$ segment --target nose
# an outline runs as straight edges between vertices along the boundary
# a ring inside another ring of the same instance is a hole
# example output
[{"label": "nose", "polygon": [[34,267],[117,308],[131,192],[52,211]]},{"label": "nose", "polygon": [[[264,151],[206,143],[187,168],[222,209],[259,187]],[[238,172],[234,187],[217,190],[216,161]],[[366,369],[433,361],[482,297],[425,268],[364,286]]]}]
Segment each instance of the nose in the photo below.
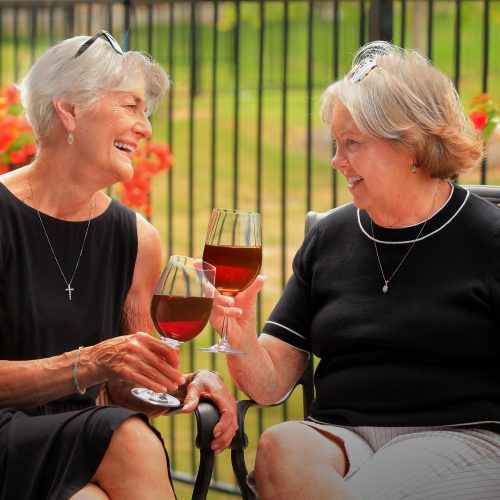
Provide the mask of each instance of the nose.
[{"label": "nose", "polygon": [[144,115],[138,118],[134,126],[133,131],[142,138],[147,138],[151,137],[152,133],[152,127],[150,122],[147,116]]},{"label": "nose", "polygon": [[343,166],[347,165],[346,164],[346,160],[341,153],[340,148],[337,146],[335,150],[335,153],[331,161],[331,167],[337,170],[341,170]]}]

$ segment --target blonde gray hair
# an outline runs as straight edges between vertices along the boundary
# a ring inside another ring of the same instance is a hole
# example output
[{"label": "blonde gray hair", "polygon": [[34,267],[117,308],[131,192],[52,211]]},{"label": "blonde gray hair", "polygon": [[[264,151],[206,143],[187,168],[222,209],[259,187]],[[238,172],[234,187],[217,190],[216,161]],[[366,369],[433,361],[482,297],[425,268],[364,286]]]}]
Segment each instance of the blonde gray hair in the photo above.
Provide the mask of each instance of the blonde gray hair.
[{"label": "blonde gray hair", "polygon": [[148,55],[137,51],[130,51],[122,55],[116,52],[105,39],[99,37],[80,57],[74,58],[76,51],[90,37],[86,36],[77,36],[63,41],[52,47],[39,57],[20,84],[21,99],[28,119],[38,138],[42,137],[50,131],[56,121],[56,113],[52,102],[54,98],[66,98],[86,111],[95,106],[104,94],[111,91],[124,91],[134,89],[142,78],[145,83],[148,106],[151,110],[168,90],[170,82],[162,67],[150,59]]},{"label": "blonde gray hair", "polygon": [[[483,142],[466,118],[459,96],[452,82],[417,51],[402,49],[387,42],[379,41],[366,44],[355,54],[351,71],[342,79],[330,85],[323,94],[320,113],[324,122],[331,123],[335,102],[340,102],[347,108],[360,131],[370,137],[389,140],[407,147],[414,152],[417,165],[434,177],[446,179],[455,177],[460,173],[478,165],[484,153]],[[351,79],[357,65],[373,65],[373,69],[357,82]]]}]

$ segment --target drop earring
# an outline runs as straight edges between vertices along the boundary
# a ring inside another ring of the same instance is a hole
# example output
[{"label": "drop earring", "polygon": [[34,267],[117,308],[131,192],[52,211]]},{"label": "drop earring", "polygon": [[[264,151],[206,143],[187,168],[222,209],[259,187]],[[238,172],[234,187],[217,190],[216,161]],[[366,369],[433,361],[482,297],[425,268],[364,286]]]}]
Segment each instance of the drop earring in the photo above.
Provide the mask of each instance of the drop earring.
[{"label": "drop earring", "polygon": [[68,131],[67,141],[69,145],[72,145],[74,140],[73,134],[72,131]]},{"label": "drop earring", "polygon": [[412,165],[411,172],[412,170],[412,174],[416,174],[417,170],[417,164],[414,162]]}]

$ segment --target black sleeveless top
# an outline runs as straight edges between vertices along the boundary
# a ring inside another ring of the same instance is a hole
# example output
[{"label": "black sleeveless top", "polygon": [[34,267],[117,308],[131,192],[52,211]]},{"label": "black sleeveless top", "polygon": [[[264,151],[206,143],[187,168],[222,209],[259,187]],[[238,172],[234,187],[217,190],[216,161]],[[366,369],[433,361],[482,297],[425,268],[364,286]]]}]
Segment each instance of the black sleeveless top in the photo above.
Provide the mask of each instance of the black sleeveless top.
[{"label": "black sleeveless top", "polygon": [[[25,360],[49,357],[84,346],[92,345],[120,334],[121,312],[132,281],[137,252],[137,234],[135,213],[114,199],[105,212],[91,220],[85,246],[71,286],[74,290],[70,301],[68,297],[67,286],[56,263],[36,211],[15,196],[0,182],[0,360]],[[81,249],[88,221],[69,222],[41,214],[46,229],[56,256],[67,280],[71,279]],[[97,386],[88,390],[85,396],[70,396],[63,399],[95,400],[98,390]]]}]

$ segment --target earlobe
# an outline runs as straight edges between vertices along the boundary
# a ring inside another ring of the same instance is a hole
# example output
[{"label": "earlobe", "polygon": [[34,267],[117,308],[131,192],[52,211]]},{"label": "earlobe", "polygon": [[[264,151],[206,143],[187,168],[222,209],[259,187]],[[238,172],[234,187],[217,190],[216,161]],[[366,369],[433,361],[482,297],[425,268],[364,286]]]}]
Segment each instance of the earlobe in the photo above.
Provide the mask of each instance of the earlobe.
[{"label": "earlobe", "polygon": [[52,102],[55,110],[61,121],[62,126],[67,130],[75,130],[76,106],[72,103],[63,99],[54,98]]}]

